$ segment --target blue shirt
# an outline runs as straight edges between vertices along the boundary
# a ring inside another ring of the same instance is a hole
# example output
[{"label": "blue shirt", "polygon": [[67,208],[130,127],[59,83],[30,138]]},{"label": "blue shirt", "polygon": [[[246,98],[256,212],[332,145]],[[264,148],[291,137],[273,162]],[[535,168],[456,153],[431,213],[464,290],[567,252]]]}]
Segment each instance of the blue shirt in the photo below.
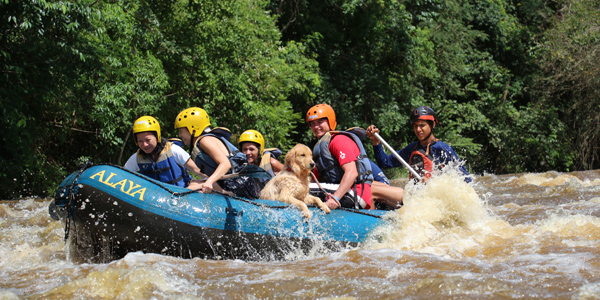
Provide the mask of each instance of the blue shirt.
[{"label": "blue shirt", "polygon": [[[451,146],[441,141],[438,141],[429,147],[435,164],[447,165],[451,162],[458,162],[459,169],[465,176],[465,182],[471,182],[472,180],[469,175],[470,175],[462,163],[460,159]],[[375,158],[379,167],[385,169],[402,166],[401,162],[397,160],[393,154],[387,155],[384,151],[381,143],[378,145],[373,145],[374,153]],[[397,152],[400,157],[407,162],[409,161],[412,151],[417,149],[415,147],[419,142],[417,141],[410,144]],[[425,147],[427,146],[419,145],[416,147]]]},{"label": "blue shirt", "polygon": [[390,181],[389,180],[385,174],[379,167],[376,163],[369,159],[369,160],[372,170],[375,182],[376,181],[378,181],[383,183],[387,185],[390,185]]}]

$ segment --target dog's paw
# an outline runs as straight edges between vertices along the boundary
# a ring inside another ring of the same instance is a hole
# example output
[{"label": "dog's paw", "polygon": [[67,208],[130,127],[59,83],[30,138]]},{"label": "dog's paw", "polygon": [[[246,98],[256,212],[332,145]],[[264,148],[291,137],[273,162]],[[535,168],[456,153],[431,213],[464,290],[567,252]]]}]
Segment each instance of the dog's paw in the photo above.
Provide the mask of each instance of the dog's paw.
[{"label": "dog's paw", "polygon": [[310,210],[303,210],[302,213],[304,218],[309,219],[311,219],[313,214]]},{"label": "dog's paw", "polygon": [[320,208],[321,208],[321,210],[325,212],[327,214],[329,214],[331,211],[329,207],[327,205],[323,204]]}]

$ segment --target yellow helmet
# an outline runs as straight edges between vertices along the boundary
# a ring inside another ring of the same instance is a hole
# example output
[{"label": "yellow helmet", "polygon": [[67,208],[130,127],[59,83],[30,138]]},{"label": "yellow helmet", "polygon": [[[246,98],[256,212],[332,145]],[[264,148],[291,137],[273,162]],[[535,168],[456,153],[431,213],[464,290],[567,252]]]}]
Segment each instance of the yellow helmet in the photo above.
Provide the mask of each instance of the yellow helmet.
[{"label": "yellow helmet", "polygon": [[134,141],[136,145],[138,145],[137,140],[138,139],[134,136],[138,133],[145,132],[156,132],[157,138],[158,143],[161,143],[161,136],[160,125],[154,117],[150,116],[142,116],[135,121],[133,127]]},{"label": "yellow helmet", "polygon": [[177,116],[175,120],[175,129],[186,127],[190,133],[195,137],[199,137],[206,128],[211,125],[210,122],[209,117],[205,110],[197,107],[192,107],[184,110],[180,112]]},{"label": "yellow helmet", "polygon": [[261,133],[255,130],[248,130],[244,132],[243,132],[240,137],[238,143],[238,145],[240,149],[242,148],[241,144],[244,142],[253,142],[259,144],[259,152],[262,156],[264,150],[265,142],[263,137]]}]

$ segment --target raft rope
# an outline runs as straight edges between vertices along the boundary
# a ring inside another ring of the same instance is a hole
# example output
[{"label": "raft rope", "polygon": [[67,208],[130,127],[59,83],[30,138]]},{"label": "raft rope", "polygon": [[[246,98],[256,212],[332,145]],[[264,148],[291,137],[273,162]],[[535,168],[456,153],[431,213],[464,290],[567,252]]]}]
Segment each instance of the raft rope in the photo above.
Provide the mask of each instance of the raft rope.
[{"label": "raft rope", "polygon": [[342,207],[340,202],[338,198],[334,195],[326,191],[321,185],[314,173],[314,172],[311,171],[310,174],[311,174],[313,179],[317,184],[317,185],[321,191],[321,192],[325,193],[326,197],[330,197],[336,201],[340,208]]},{"label": "raft rope", "polygon": [[[74,190],[75,183],[79,177],[85,170],[94,165],[87,161],[79,166],[80,168],[77,174],[73,179],[68,189],[69,190],[67,206],[67,217],[65,221],[65,236],[64,240],[67,241],[70,232],[71,220],[75,218],[73,207],[75,199],[75,195]],[[77,243],[77,240],[74,241]]]},{"label": "raft rope", "polygon": [[[246,203],[265,208],[278,209],[284,209],[289,208],[289,205],[268,205],[260,203],[255,202],[255,201],[232,195],[218,191],[214,191],[212,192],[220,195],[238,200]],[[93,166],[100,165],[106,165],[114,167],[120,169],[133,175],[142,178],[146,179],[146,177],[141,174],[127,169],[121,166],[117,165],[103,163],[99,164],[95,164],[87,162],[81,166],[82,168],[74,180],[72,185],[74,184],[77,178],[86,169]],[[200,189],[191,190],[183,192],[175,192],[170,189],[161,183],[155,183],[155,184],[171,194],[174,197],[179,197],[199,192]],[[382,219],[382,216],[365,212],[360,211],[356,209],[343,208],[342,207],[338,208],[338,209],[355,213],[369,216]],[[71,194],[73,189],[70,189]]]}]

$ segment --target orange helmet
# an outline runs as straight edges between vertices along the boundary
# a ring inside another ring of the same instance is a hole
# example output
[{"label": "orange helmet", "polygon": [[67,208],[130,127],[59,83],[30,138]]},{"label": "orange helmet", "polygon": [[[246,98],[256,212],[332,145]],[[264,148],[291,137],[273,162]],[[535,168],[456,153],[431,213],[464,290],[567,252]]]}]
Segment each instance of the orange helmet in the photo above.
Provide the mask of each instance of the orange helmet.
[{"label": "orange helmet", "polygon": [[332,107],[327,104],[319,104],[314,106],[309,109],[306,115],[306,121],[307,123],[311,121],[323,118],[327,118],[329,124],[330,130],[335,130],[337,125],[335,113]]}]

